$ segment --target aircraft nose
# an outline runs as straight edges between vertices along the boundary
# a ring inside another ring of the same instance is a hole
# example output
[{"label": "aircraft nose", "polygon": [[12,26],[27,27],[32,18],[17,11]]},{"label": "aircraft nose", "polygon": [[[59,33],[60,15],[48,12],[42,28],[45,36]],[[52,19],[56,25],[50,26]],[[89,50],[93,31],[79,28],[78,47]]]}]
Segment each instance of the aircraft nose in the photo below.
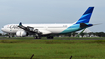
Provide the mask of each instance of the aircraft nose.
[{"label": "aircraft nose", "polygon": [[5,32],[4,28],[1,28],[1,31]]}]

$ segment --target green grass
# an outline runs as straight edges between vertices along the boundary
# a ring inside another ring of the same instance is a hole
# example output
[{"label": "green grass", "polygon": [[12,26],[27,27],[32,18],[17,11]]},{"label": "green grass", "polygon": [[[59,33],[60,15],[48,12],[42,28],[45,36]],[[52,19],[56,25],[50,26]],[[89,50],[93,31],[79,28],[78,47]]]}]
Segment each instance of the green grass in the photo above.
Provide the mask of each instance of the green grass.
[{"label": "green grass", "polygon": [[[105,38],[72,38],[67,37],[63,38],[57,38],[57,37],[53,40],[47,40],[46,38],[38,39],[40,40],[35,40],[32,38],[10,38],[12,39],[6,38],[0,38],[0,39],[4,39],[2,40],[0,40],[0,59],[30,59],[31,55],[34,54],[34,55],[33,59],[69,59],[71,55],[72,57],[73,55],[72,59],[105,59],[105,40],[104,40]],[[69,40],[71,39],[80,39],[78,40]],[[92,39],[100,39],[98,40],[91,40]],[[88,40],[86,39],[90,39]],[[65,40],[66,39],[68,40]]]}]

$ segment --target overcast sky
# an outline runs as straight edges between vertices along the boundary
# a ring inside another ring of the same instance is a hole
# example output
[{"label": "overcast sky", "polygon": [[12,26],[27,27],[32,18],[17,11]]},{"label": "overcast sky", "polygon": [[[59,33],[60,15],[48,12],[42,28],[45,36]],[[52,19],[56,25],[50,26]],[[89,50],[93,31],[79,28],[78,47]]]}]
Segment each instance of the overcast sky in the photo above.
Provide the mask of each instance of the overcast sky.
[{"label": "overcast sky", "polygon": [[78,20],[86,10],[88,7],[93,6],[95,7],[94,11],[91,18],[90,23],[96,24],[98,23],[102,23],[102,24],[94,26],[90,28],[89,29],[94,32],[103,32],[101,31],[105,32],[105,0],[0,0],[0,21],[1,19],[0,24],[0,28],[4,26],[4,25],[11,24],[16,24],[14,23],[18,24],[19,22],[26,23],[30,23],[28,24],[33,23],[33,24],[36,23],[72,23]]}]

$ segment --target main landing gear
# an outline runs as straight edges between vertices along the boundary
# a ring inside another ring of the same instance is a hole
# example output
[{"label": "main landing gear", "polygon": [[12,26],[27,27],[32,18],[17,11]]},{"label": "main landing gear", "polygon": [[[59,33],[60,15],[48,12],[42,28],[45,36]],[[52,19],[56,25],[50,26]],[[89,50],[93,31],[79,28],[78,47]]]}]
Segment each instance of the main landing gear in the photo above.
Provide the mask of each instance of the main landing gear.
[{"label": "main landing gear", "polygon": [[41,33],[37,34],[35,34],[35,39],[41,39]]}]

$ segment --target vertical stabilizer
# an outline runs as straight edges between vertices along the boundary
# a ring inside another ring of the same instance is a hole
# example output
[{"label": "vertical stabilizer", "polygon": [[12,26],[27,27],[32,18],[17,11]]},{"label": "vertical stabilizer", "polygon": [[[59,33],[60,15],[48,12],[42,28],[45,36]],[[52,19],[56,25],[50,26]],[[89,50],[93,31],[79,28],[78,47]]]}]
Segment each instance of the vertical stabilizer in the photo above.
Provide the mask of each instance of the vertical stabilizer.
[{"label": "vertical stabilizer", "polygon": [[75,23],[77,24],[82,23],[89,23],[91,17],[94,7],[89,7],[79,20]]}]

